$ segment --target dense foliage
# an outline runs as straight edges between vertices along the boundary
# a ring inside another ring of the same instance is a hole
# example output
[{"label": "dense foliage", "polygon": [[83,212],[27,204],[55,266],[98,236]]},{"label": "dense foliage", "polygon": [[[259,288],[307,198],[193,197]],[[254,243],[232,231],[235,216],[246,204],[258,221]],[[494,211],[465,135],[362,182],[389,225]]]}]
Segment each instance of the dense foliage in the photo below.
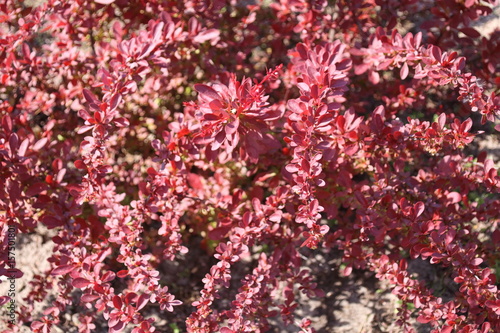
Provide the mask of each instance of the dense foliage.
[{"label": "dense foliage", "polygon": [[[56,232],[50,270],[33,280],[26,307],[19,308],[12,332],[27,324],[33,332],[46,332],[61,324],[60,314],[79,303],[78,332],[93,332],[105,320],[110,332],[131,331],[135,333],[156,331],[150,309],[174,313],[181,303],[175,284],[166,285],[161,263],[181,260],[197,246],[214,258],[214,265],[205,272],[184,328],[189,332],[266,332],[270,327],[270,318],[277,318],[309,333],[312,318],[295,318],[298,291],[312,297],[322,295],[307,264],[307,256],[322,249],[341,253],[343,274],[363,268],[392,285],[394,294],[401,300],[398,316],[403,331],[413,332],[412,321],[431,324],[437,332],[500,332],[500,294],[496,280],[500,272],[500,196],[500,178],[492,159],[474,149],[477,136],[498,133],[500,70],[500,30],[482,37],[473,24],[493,10],[494,0],[354,0],[206,1],[132,0],[49,0],[36,2],[5,0],[0,5],[0,222],[1,238],[0,274],[20,276],[23,270],[9,259],[9,232],[33,233],[41,224]],[[408,260],[420,258],[443,268],[457,286],[454,299],[445,300],[407,271]],[[34,315],[34,304],[43,300],[49,289],[58,295],[40,316]],[[236,281],[231,273],[236,264],[246,266],[246,274]],[[5,295],[0,302],[7,305],[10,299]]]}]

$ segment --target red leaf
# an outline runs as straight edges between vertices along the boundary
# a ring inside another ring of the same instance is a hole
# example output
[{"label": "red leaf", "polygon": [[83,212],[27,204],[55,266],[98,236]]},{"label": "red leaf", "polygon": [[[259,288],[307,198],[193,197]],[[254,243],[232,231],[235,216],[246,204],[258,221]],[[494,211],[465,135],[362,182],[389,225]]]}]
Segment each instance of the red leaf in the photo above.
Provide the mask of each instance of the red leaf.
[{"label": "red leaf", "polygon": [[110,110],[113,111],[118,107],[122,100],[122,96],[120,93],[116,93],[111,97],[110,104]]},{"label": "red leaf", "polygon": [[76,160],[74,163],[75,167],[78,169],[85,170],[87,168],[85,164],[82,160]]},{"label": "red leaf", "polygon": [[3,273],[2,276],[8,276],[9,278],[12,277],[16,279],[21,278],[24,274],[22,271],[16,268],[11,268],[7,269],[2,269]]},{"label": "red leaf", "polygon": [[122,128],[129,127],[130,125],[130,124],[129,120],[123,117],[121,117],[114,120],[114,123],[117,127]]},{"label": "red leaf", "polygon": [[93,104],[97,104],[99,102],[96,96],[91,92],[87,89],[83,89],[83,94],[88,103]]},{"label": "red leaf", "polygon": [[38,183],[31,184],[28,188],[25,193],[26,196],[31,197],[41,193],[42,192],[47,189],[47,187],[46,183],[40,182],[36,182]]},{"label": "red leaf", "polygon": [[416,213],[416,217],[418,217],[424,212],[425,208],[425,206],[423,202],[418,202],[414,205],[415,213]]},{"label": "red leaf", "polygon": [[81,301],[85,303],[89,303],[94,301],[95,300],[100,298],[100,296],[99,295],[85,294],[81,297]]},{"label": "red leaf", "polygon": [[224,104],[219,100],[217,99],[213,99],[209,104],[210,109],[213,111],[219,111],[224,108]]},{"label": "red leaf", "polygon": [[225,130],[226,134],[229,135],[236,133],[239,127],[239,120],[237,117],[234,121],[230,122],[226,125]]},{"label": "red leaf", "polygon": [[204,114],[204,117],[203,115],[204,120],[213,121],[219,120],[221,117],[215,114],[211,113],[206,113],[208,114]]},{"label": "red leaf", "polygon": [[460,127],[460,131],[463,133],[465,133],[469,131],[471,129],[472,125],[472,120],[469,118],[465,120]]},{"label": "red leaf", "polygon": [[123,303],[120,296],[116,295],[115,295],[112,300],[113,304],[116,309],[121,309],[123,304]]},{"label": "red leaf", "polygon": [[12,153],[16,152],[19,146],[19,142],[18,136],[16,133],[12,133],[9,138],[9,146]]},{"label": "red leaf", "polygon": [[82,289],[90,285],[92,283],[88,280],[83,278],[77,278],[72,281],[72,285],[76,288],[78,288]]},{"label": "red leaf", "polygon": [[103,293],[101,294],[105,293],[105,291],[104,287],[98,284],[95,284],[94,286],[94,290],[99,293]]},{"label": "red leaf", "polygon": [[115,280],[116,274],[110,270],[103,275],[101,279],[103,283],[105,283],[113,280],[114,278]]},{"label": "red leaf", "polygon": [[4,129],[6,133],[10,133],[12,130],[12,120],[9,115],[6,115],[2,117],[2,126]]},{"label": "red leaf", "polygon": [[209,29],[205,31],[203,31],[193,38],[193,41],[200,44],[206,41],[211,40],[212,40],[212,46],[218,40],[220,33],[220,31],[216,29]]},{"label": "red leaf", "polygon": [[118,276],[116,277],[122,278],[126,277],[128,275],[129,271],[127,270],[122,270],[118,271],[116,275]]},{"label": "red leaf", "polygon": [[40,220],[42,223],[50,229],[52,229],[62,225],[62,221],[59,219],[53,216],[48,215],[44,215]]},{"label": "red leaf", "polygon": [[420,315],[416,320],[420,323],[425,324],[430,322],[432,320],[430,319],[429,319],[423,315]]},{"label": "red leaf", "polygon": [[191,17],[188,22],[188,33],[191,35],[197,34],[200,29],[201,29],[200,25],[198,21],[195,17]]},{"label": "red leaf", "polygon": [[52,270],[53,271],[49,274],[56,276],[57,275],[64,275],[69,273],[75,269],[75,266],[71,265],[62,265]]},{"label": "red leaf", "polygon": [[150,298],[150,295],[146,294],[143,294],[138,298],[136,308],[137,311],[140,310],[145,307],[148,303]]},{"label": "red leaf", "polygon": [[308,52],[307,48],[304,44],[300,43],[298,45],[297,43],[296,49],[302,59],[302,60],[306,60],[308,57]]},{"label": "red leaf", "polygon": [[89,114],[87,110],[83,109],[80,109],[78,112],[78,114],[81,118],[85,120],[90,120],[88,119],[92,118],[90,114]]},{"label": "red leaf", "polygon": [[94,128],[96,126],[92,125],[85,125],[81,127],[80,127],[77,131],[78,134],[82,134]]},{"label": "red leaf", "polygon": [[360,146],[356,143],[352,143],[354,144],[347,145],[344,147],[344,151],[348,156],[352,156],[358,151],[359,147]]},{"label": "red leaf", "polygon": [[441,330],[440,333],[451,333],[453,331],[453,327],[451,326],[446,326],[448,325],[444,326]]},{"label": "red leaf", "polygon": [[213,101],[211,100],[217,99],[221,100],[222,99],[220,95],[212,88],[209,86],[202,84],[195,84],[194,86],[195,90],[199,93],[201,98],[208,102]]}]

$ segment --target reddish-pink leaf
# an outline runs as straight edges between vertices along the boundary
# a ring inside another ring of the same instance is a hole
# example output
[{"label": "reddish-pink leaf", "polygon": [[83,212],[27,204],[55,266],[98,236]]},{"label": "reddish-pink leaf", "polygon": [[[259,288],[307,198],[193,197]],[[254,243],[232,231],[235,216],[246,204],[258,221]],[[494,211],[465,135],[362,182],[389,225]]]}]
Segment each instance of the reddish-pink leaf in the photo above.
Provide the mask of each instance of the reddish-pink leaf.
[{"label": "reddish-pink leaf", "polygon": [[349,156],[353,156],[359,149],[359,145],[357,143],[353,143],[353,144],[346,145],[344,148],[344,152]]},{"label": "reddish-pink leaf", "polygon": [[188,33],[191,35],[195,35],[201,28],[199,23],[197,19],[194,16],[190,18],[188,22]]},{"label": "reddish-pink leaf", "polygon": [[125,304],[128,305],[135,301],[136,300],[138,296],[137,294],[133,292],[130,292],[126,294],[124,298]]},{"label": "reddish-pink leaf", "polygon": [[196,37],[193,38],[193,41],[197,43],[203,43],[203,42],[211,40],[212,41],[212,45],[218,40],[220,33],[220,31],[216,29],[209,29],[199,33]]},{"label": "reddish-pink leaf", "polygon": [[416,320],[420,323],[425,324],[431,321],[431,319],[429,319],[425,316],[423,315],[419,315],[421,316],[418,316]]},{"label": "reddish-pink leaf", "polygon": [[438,118],[438,124],[440,129],[444,129],[444,127],[446,123],[446,115],[445,113],[441,113]]},{"label": "reddish-pink leaf", "polygon": [[161,21],[155,25],[153,32],[153,40],[154,42],[158,42],[159,41],[163,30],[164,24],[164,23],[165,22]]},{"label": "reddish-pink leaf", "polygon": [[209,102],[209,106],[212,111],[219,111],[224,108],[224,104],[218,99],[215,99]]},{"label": "reddish-pink leaf", "polygon": [[111,281],[116,278],[116,273],[115,273],[112,271],[107,271],[101,278],[102,282],[105,283]]},{"label": "reddish-pink leaf", "polygon": [[280,211],[278,211],[274,213],[270,216],[269,215],[269,220],[273,222],[280,222],[282,217],[282,212]]},{"label": "reddish-pink leaf", "polygon": [[81,127],[77,130],[78,135],[79,134],[82,134],[86,132],[87,132],[95,127],[95,125],[85,125]]},{"label": "reddish-pink leaf", "polygon": [[56,176],[56,181],[59,185],[61,183],[65,175],[67,170],[65,169],[67,168],[61,168],[63,169],[59,170]]},{"label": "reddish-pink leaf", "polygon": [[409,72],[409,68],[407,63],[405,62],[401,68],[400,72],[400,76],[402,80],[406,79],[407,75],[408,77]]},{"label": "reddish-pink leaf", "polygon": [[83,109],[80,109],[78,112],[78,114],[81,118],[85,120],[90,120],[88,119],[92,118],[90,114],[89,114],[87,110]]},{"label": "reddish-pink leaf", "polygon": [[117,127],[122,128],[129,127],[130,125],[130,124],[129,120],[124,117],[120,117],[113,120],[114,123]]},{"label": "reddish-pink leaf", "polygon": [[305,107],[303,103],[295,99],[292,99],[287,102],[287,106],[291,111],[295,113],[300,114],[304,113],[305,109]]},{"label": "reddish-pink leaf", "polygon": [[440,48],[436,46],[432,45],[433,46],[430,46],[432,55],[436,61],[441,61],[441,59],[442,53]]},{"label": "reddish-pink leaf", "polygon": [[453,327],[451,326],[445,325],[445,327],[444,325],[442,329],[441,327],[440,333],[451,333],[453,331]]},{"label": "reddish-pink leaf", "polygon": [[146,294],[142,294],[138,299],[137,301],[136,310],[138,311],[145,307],[148,303],[150,298],[150,295]]},{"label": "reddish-pink leaf", "polygon": [[476,258],[471,261],[471,265],[475,266],[479,266],[483,261],[484,260],[480,258]]},{"label": "reddish-pink leaf", "polygon": [[76,288],[78,288],[82,289],[90,285],[92,283],[88,280],[83,278],[77,278],[72,281],[72,285]]},{"label": "reddish-pink leaf", "polygon": [[30,53],[31,55],[31,53],[29,45],[27,43],[23,43],[22,48],[23,55],[26,60],[31,59]]},{"label": "reddish-pink leaf", "polygon": [[18,149],[18,153],[17,151],[18,156],[23,157],[25,156],[27,149],[29,145],[29,139],[27,138],[23,140]]},{"label": "reddish-pink leaf", "polygon": [[122,96],[120,93],[116,93],[111,97],[110,104],[110,111],[113,111],[118,107],[122,100]]},{"label": "reddish-pink leaf", "polygon": [[235,333],[235,331],[230,329],[231,328],[226,327],[222,327],[220,330],[220,333]]},{"label": "reddish-pink leaf", "polygon": [[476,2],[476,0],[465,0],[465,7],[468,8],[472,7]]},{"label": "reddish-pink leaf", "polygon": [[85,294],[81,297],[81,301],[85,303],[89,303],[94,301],[100,298],[100,296],[99,295]]},{"label": "reddish-pink leaf", "polygon": [[484,162],[484,169],[486,174],[488,174],[490,170],[494,168],[494,164],[493,160],[489,159],[486,159]]},{"label": "reddish-pink leaf", "polygon": [[12,130],[12,120],[9,115],[6,115],[2,117],[2,126],[7,134],[9,134]]},{"label": "reddish-pink leaf", "polygon": [[473,121],[469,118],[465,120],[460,127],[460,131],[463,133],[465,133],[469,131],[472,127]]},{"label": "reddish-pink leaf", "polygon": [[96,96],[91,92],[87,89],[83,89],[83,94],[88,103],[93,104],[97,104],[98,102],[98,100]]},{"label": "reddish-pink leaf", "polygon": [[415,213],[416,213],[416,217],[418,217],[424,212],[425,208],[425,206],[423,202],[418,202],[414,205]]},{"label": "reddish-pink leaf", "polygon": [[227,124],[225,127],[225,131],[227,135],[231,135],[237,132],[239,125],[239,120],[237,117],[235,120],[228,123]]},{"label": "reddish-pink leaf", "polygon": [[59,266],[53,270],[52,269],[51,275],[62,275],[67,274],[74,270],[76,266],[72,265],[62,265],[60,266]]},{"label": "reddish-pink leaf", "polygon": [[456,192],[451,192],[447,194],[448,201],[449,199],[452,204],[454,204],[460,202],[462,199],[462,197],[460,193]]},{"label": "reddish-pink leaf", "polygon": [[47,138],[43,138],[39,140],[32,146],[32,150],[34,151],[38,151],[43,148],[48,141],[48,139]]},{"label": "reddish-pink leaf", "polygon": [[222,99],[220,95],[212,88],[209,86],[202,84],[195,84],[194,86],[195,90],[199,93],[201,98],[202,98],[206,101],[209,102],[215,99]]},{"label": "reddish-pink leaf", "polygon": [[345,267],[342,272],[344,276],[348,276],[352,273],[353,267],[350,265],[349,265]]}]

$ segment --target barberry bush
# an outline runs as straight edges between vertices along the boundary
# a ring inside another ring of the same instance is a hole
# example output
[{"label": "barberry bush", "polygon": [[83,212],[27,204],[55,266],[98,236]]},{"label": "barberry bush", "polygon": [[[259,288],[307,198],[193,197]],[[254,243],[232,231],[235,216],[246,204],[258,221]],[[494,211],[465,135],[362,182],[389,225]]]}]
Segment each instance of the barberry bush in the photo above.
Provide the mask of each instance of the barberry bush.
[{"label": "barberry bush", "polygon": [[[275,319],[308,333],[315,318],[295,318],[299,292],[313,298],[322,295],[306,258],[320,251],[336,251],[342,258],[338,269],[348,276],[354,268],[369,271],[388,285],[401,302],[397,314],[402,332],[414,332],[413,322],[427,323],[436,332],[500,332],[500,294],[497,281],[500,274],[500,177],[493,160],[477,149],[477,139],[498,135],[500,110],[500,30],[483,36],[475,24],[498,4],[492,0],[436,0],[432,1],[352,0],[208,1],[132,0],[4,0],[0,5],[0,212],[1,247],[0,274],[21,277],[23,269],[9,258],[9,233],[34,233],[42,226],[53,231],[50,270],[32,280],[24,307],[17,309],[17,319],[6,332],[14,332],[27,325],[34,332],[48,332],[62,324],[61,315],[78,305],[78,322],[73,331],[156,332],[152,308],[165,315],[185,305],[192,312],[184,318],[186,332],[267,332]],[[197,284],[195,300],[176,294],[181,288],[163,267],[164,262],[182,262],[191,251],[202,251],[213,259]],[[431,286],[408,272],[408,262],[419,258],[440,269],[454,281],[456,291],[451,299],[443,299]],[[50,290],[56,294],[41,314],[33,312]],[[244,267],[245,274],[235,278],[235,267]],[[2,295],[1,304],[8,304],[10,297]]]}]

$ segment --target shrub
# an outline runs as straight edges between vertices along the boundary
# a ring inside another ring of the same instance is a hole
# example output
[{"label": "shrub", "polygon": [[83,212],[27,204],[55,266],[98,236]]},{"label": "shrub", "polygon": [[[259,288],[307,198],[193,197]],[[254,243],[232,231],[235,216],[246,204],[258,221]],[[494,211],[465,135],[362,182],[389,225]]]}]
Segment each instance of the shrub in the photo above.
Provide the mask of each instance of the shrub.
[{"label": "shrub", "polygon": [[[12,234],[35,232],[40,224],[54,231],[50,270],[32,282],[31,291],[8,332],[29,324],[33,332],[49,332],[75,300],[80,305],[78,332],[92,332],[103,317],[110,331],[155,332],[151,308],[174,313],[181,302],[175,292],[180,286],[165,284],[164,262],[177,262],[200,247],[214,258],[185,322],[187,332],[266,332],[270,327],[269,318],[280,317],[286,325],[296,323],[305,332],[312,332],[310,317],[298,322],[294,316],[299,291],[311,297],[322,295],[305,256],[321,249],[341,253],[343,274],[362,268],[390,283],[401,304],[397,314],[403,331],[412,332],[412,316],[435,327],[433,332],[500,332],[500,299],[496,279],[499,259],[500,178],[493,161],[477,151],[475,138],[482,133],[497,135],[500,111],[499,76],[500,31],[482,37],[473,22],[492,12],[493,0],[391,1],[202,1],[48,0],[35,6],[25,1],[5,0],[0,6],[0,119],[0,220],[2,245],[0,273],[10,278],[23,275],[12,256]],[[453,300],[443,300],[423,281],[415,279],[407,270],[408,261],[418,257],[444,269],[458,286]],[[33,316],[35,303],[41,301],[49,288],[58,295],[38,318]],[[245,266],[247,274],[236,281],[232,273],[236,264]],[[11,301],[8,295],[0,298],[2,305]]]}]

